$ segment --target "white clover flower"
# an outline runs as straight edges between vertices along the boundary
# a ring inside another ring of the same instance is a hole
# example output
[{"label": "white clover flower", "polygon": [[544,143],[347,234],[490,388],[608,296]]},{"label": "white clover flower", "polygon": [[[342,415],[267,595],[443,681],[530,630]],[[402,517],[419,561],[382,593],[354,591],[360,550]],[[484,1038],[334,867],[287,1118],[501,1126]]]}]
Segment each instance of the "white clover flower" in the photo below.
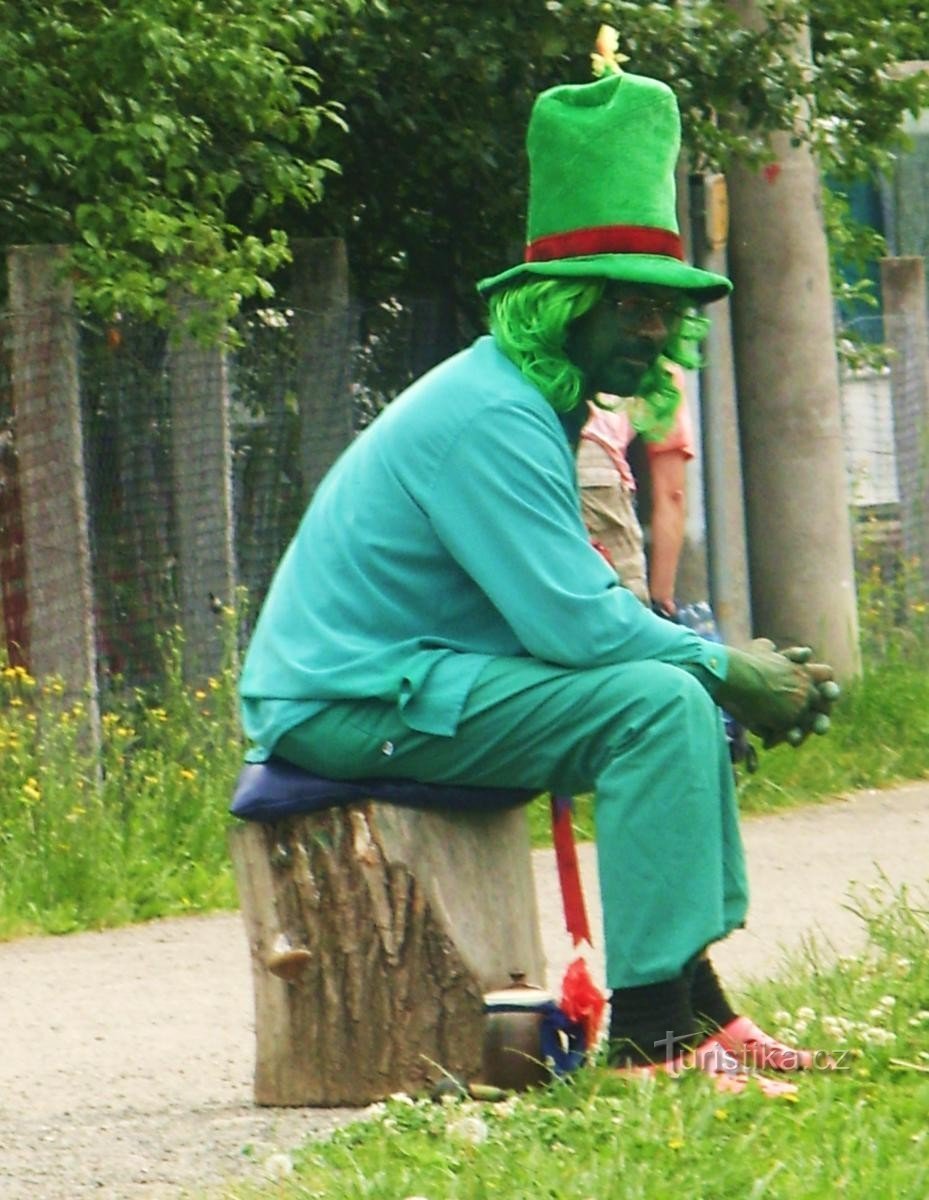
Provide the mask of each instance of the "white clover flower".
[{"label": "white clover flower", "polygon": [[290,1156],[285,1153],[274,1153],[267,1158],[264,1163],[264,1169],[266,1174],[272,1179],[282,1179],[292,1174],[294,1169],[294,1165]]},{"label": "white clover flower", "polygon": [[482,1118],[475,1116],[464,1116],[448,1124],[447,1129],[448,1134],[455,1139],[470,1145],[478,1145],[485,1141],[489,1132],[487,1124]]},{"label": "white clover flower", "polygon": [[389,1099],[397,1103],[404,1104],[410,1107],[415,1107],[415,1102],[411,1096],[404,1092],[397,1092],[390,1095]]},{"label": "white clover flower", "polygon": [[887,1045],[893,1043],[896,1039],[895,1034],[891,1031],[881,1027],[873,1027],[863,1030],[865,1038],[876,1045]]},{"label": "white clover flower", "polygon": [[789,1026],[792,1019],[791,1013],[785,1010],[777,1010],[772,1015],[773,1022],[783,1026]]},{"label": "white clover flower", "polygon": [[798,1019],[794,1024],[794,1031],[796,1035],[801,1036],[806,1033],[808,1027],[808,1023],[806,1020]]},{"label": "white clover flower", "polygon": [[816,1013],[814,1009],[805,1005],[797,1010],[797,1017],[801,1020],[807,1022],[816,1019]]},{"label": "white clover flower", "polygon": [[856,1023],[840,1015],[833,1015],[831,1014],[822,1016],[821,1022],[824,1030],[829,1036],[844,1036],[854,1031]]}]

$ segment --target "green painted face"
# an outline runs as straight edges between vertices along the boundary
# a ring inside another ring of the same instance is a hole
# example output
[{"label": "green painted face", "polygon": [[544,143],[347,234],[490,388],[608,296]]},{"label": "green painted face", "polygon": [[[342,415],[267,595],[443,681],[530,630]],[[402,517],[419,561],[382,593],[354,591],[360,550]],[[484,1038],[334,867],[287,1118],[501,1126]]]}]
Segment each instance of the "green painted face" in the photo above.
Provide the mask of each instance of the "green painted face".
[{"label": "green painted face", "polygon": [[601,392],[623,396],[635,395],[646,373],[656,360],[679,325],[687,304],[684,294],[676,290],[652,286],[610,283],[598,304],[569,327],[566,348],[570,360],[584,372],[590,397]]}]

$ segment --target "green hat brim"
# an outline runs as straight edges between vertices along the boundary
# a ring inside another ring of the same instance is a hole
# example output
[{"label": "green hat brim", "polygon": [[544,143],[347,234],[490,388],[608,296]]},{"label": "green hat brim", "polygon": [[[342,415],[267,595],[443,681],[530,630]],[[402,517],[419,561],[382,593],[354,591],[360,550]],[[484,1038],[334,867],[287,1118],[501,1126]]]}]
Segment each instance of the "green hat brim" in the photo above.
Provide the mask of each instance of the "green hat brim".
[{"label": "green hat brim", "polygon": [[520,264],[494,276],[483,279],[477,284],[478,291],[485,296],[522,276],[538,276],[556,278],[590,277],[673,288],[685,292],[695,303],[704,304],[723,297],[732,290],[732,284],[726,277],[697,268],[670,257],[659,255],[626,253],[586,256]]}]

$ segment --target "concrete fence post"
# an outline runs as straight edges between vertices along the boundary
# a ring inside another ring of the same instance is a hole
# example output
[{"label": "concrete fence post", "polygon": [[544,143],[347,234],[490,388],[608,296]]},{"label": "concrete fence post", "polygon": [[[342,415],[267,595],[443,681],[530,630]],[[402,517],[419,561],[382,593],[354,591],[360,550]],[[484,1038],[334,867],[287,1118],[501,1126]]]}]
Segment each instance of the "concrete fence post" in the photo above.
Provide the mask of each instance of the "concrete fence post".
[{"label": "concrete fence post", "polygon": [[[231,439],[228,361],[222,346],[201,343],[183,332],[169,346],[167,360],[171,391],[171,438],[180,617],[184,638],[184,673],[192,683],[217,674],[223,665],[224,645],[222,609],[234,601],[235,573]],[[182,321],[191,309],[187,301],[177,302]]]},{"label": "concrete fence post", "polygon": [[301,466],[304,497],[308,502],[323,476],[354,435],[349,373],[351,342],[348,260],[344,241],[339,238],[295,239],[292,244],[294,259],[291,296],[298,357],[297,388],[301,435]]},{"label": "concrete fence post", "polygon": [[904,554],[918,561],[923,594],[929,589],[929,321],[927,317],[925,265],[921,255],[881,259],[881,274],[886,338],[894,352],[891,362],[891,388],[895,453],[901,502],[901,524]]}]

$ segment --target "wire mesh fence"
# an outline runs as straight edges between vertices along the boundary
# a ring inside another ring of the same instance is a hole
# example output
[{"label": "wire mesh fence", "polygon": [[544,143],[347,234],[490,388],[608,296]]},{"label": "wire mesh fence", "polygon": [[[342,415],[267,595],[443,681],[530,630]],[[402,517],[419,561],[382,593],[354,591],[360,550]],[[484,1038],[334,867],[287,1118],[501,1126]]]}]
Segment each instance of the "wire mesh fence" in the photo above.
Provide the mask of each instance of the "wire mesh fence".
[{"label": "wire mesh fence", "polygon": [[886,314],[857,319],[850,330],[884,349],[883,363],[844,370],[841,389],[843,428],[850,504],[860,573],[876,567],[886,579],[907,572],[909,592],[926,595],[929,590],[929,539],[926,506],[929,495],[929,348],[926,344],[926,324],[922,314]]},{"label": "wire mesh fence", "polygon": [[[44,641],[66,624],[49,615],[85,603],[100,678],[140,683],[156,680],[163,659],[160,644],[165,630],[179,623],[198,644],[216,643],[196,669],[213,670],[224,612],[244,590],[249,612],[255,612],[315,484],[355,431],[364,427],[425,365],[417,308],[397,301],[364,311],[351,304],[333,322],[331,315],[289,305],[245,311],[237,323],[238,345],[228,354],[174,342],[162,331],[130,322],[76,322],[73,351],[79,442],[51,454],[60,407],[46,413],[45,449],[29,453],[52,464],[41,480],[23,477],[21,379],[25,370],[39,379],[51,368],[42,358],[61,351],[60,341],[26,337],[19,313],[0,314],[0,597],[8,662],[35,666],[37,630]],[[862,562],[878,560],[890,571],[902,555],[925,550],[926,382],[918,370],[919,346],[907,348],[906,329],[891,330],[897,351],[888,368],[844,373],[842,395],[849,503]],[[66,521],[50,502],[73,485],[78,476],[84,500],[91,575],[86,596],[74,574],[46,572],[41,629],[37,624],[29,560],[75,557]],[[59,326],[74,318],[58,312]]]},{"label": "wire mesh fence", "polygon": [[[80,436],[64,453],[45,452],[53,478],[23,495],[20,446],[26,410],[13,379],[44,379],[54,347],[27,333],[18,313],[0,313],[0,598],[8,663],[27,666],[35,663],[37,645],[53,636],[54,621],[35,622],[33,585],[26,558],[49,563],[48,538],[28,546],[23,522],[42,500],[78,477],[84,502],[92,581],[89,620],[101,679],[141,684],[158,677],[164,632],[180,622],[188,639],[208,640],[233,602],[245,597],[245,613],[255,613],[317,481],[356,431],[364,427],[412,377],[409,331],[416,319],[414,307],[390,303],[364,312],[352,304],[333,322],[332,314],[286,306],[249,309],[236,322],[237,345],[226,353],[170,338],[163,330],[132,321],[96,323],[59,310],[45,316],[59,329],[73,325],[73,345],[66,353],[74,374]],[[67,521],[47,520],[46,533],[67,537]],[[50,599],[60,606],[75,598],[65,582]]]}]

